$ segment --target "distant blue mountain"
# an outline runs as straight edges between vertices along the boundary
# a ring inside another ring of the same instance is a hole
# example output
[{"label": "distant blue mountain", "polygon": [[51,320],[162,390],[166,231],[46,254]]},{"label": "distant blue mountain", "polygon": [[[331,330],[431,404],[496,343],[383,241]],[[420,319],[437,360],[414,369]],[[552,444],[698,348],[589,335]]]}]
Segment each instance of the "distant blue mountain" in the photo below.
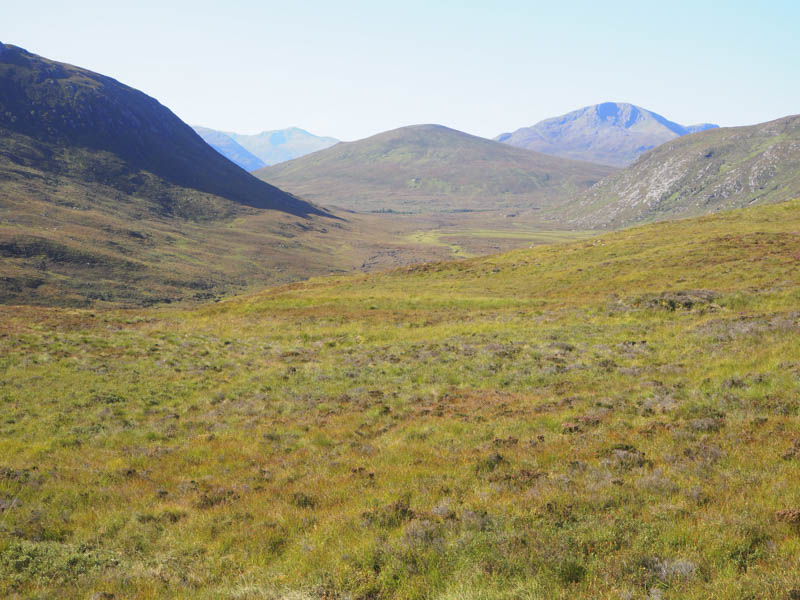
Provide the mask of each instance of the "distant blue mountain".
[{"label": "distant blue mountain", "polygon": [[685,135],[719,127],[708,123],[689,126],[684,126],[671,121],[656,113],[631,104],[607,102],[585,107],[561,116],[545,120],[531,126],[497,136],[495,140],[511,145],[562,157],[621,167],[626,166],[634,161],[643,153],[672,139]]},{"label": "distant blue mountain", "polygon": [[201,138],[218,152],[239,166],[247,171],[252,171],[266,166],[262,160],[248,151],[228,135],[205,127],[193,126],[194,130],[199,134]]},{"label": "distant blue mountain", "polygon": [[[233,132],[223,132],[195,126],[196,131],[209,143],[234,162],[250,171],[268,165],[272,165],[293,159],[335,145],[339,141],[333,138],[316,136],[305,130],[295,127],[279,130],[266,131],[253,135],[240,134]],[[252,164],[250,160],[245,161],[239,149],[247,153],[247,155],[259,161],[259,165],[251,168],[245,167],[238,160]],[[235,146],[224,141],[229,139]]]}]

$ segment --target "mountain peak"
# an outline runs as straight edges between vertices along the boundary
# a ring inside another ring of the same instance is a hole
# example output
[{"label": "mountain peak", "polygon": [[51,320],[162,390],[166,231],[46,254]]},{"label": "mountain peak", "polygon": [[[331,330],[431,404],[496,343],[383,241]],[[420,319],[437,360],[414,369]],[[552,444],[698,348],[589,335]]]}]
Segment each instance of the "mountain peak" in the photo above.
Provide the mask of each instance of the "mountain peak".
[{"label": "mountain peak", "polygon": [[396,129],[397,131],[405,129],[407,130],[428,131],[457,131],[443,125],[431,123],[424,123],[422,124],[416,124],[398,128]]},{"label": "mountain peak", "polygon": [[499,135],[495,140],[508,144],[558,156],[616,166],[624,166],[634,161],[640,154],[674,138],[716,127],[716,125],[704,124],[687,127],[671,121],[656,113],[633,104],[624,102],[604,102],[578,109],[560,116],[544,120],[532,126]]},{"label": "mountain peak", "polygon": [[743,207],[751,204],[779,202],[797,197],[800,192],[800,155],[796,150],[800,145],[800,116],[796,115],[752,126],[728,128],[714,128],[677,139],[647,153],[627,168],[611,175],[560,207],[574,227],[589,228],[626,226],[637,222],[690,216],[719,210]]},{"label": "mountain peak", "polygon": [[382,132],[364,139],[372,139],[405,138],[409,139],[416,138],[427,138],[432,139],[443,136],[467,136],[468,134],[437,124],[414,124],[400,127]]}]

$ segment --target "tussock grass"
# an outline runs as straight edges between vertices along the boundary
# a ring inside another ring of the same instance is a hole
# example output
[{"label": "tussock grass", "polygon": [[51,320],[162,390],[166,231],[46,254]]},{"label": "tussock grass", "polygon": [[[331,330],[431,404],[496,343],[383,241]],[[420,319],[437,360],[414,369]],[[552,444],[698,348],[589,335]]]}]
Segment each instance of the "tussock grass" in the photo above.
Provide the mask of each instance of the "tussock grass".
[{"label": "tussock grass", "polygon": [[792,516],[800,506],[800,278],[800,201],[651,226],[575,242],[459,262],[419,265],[379,274],[317,279],[193,309],[98,311],[13,307],[0,308],[0,594],[6,597],[123,598],[790,598],[800,590],[800,532]]}]

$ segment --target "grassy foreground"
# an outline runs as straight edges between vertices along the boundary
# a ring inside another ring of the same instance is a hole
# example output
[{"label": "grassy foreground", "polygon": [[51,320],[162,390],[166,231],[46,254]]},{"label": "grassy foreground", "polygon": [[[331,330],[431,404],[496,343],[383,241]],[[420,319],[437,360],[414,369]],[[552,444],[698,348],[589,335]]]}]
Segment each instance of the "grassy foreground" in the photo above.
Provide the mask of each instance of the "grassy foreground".
[{"label": "grassy foreground", "polygon": [[12,598],[400,598],[462,599],[486,598],[798,598],[800,585],[800,201],[650,226],[562,245],[542,247],[486,258],[397,269],[389,273],[318,279],[191,310],[96,311],[6,307],[0,311],[0,596]]}]

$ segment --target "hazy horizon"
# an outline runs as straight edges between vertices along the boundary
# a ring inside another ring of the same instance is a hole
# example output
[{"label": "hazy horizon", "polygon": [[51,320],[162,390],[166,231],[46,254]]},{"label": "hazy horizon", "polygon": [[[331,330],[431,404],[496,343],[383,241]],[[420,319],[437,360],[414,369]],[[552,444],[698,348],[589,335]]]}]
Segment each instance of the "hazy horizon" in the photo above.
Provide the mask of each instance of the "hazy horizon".
[{"label": "hazy horizon", "polygon": [[800,112],[793,101],[800,97],[800,51],[792,29],[800,19],[800,6],[785,1],[762,7],[730,2],[722,8],[699,2],[672,4],[669,19],[638,3],[620,2],[598,11],[596,3],[578,2],[566,7],[531,7],[522,2],[506,2],[490,9],[477,3],[439,2],[435,7],[413,1],[400,7],[353,1],[332,6],[316,1],[299,6],[243,1],[220,7],[208,2],[157,3],[145,0],[132,9],[93,1],[66,6],[50,1],[34,6],[7,6],[0,41],[20,46],[34,53],[103,73],[152,95],[189,124],[246,134],[295,126],[321,136],[352,140],[410,124],[437,123],[487,138],[586,106],[606,101],[634,103],[684,125],[711,122],[724,126],[753,124]]}]

